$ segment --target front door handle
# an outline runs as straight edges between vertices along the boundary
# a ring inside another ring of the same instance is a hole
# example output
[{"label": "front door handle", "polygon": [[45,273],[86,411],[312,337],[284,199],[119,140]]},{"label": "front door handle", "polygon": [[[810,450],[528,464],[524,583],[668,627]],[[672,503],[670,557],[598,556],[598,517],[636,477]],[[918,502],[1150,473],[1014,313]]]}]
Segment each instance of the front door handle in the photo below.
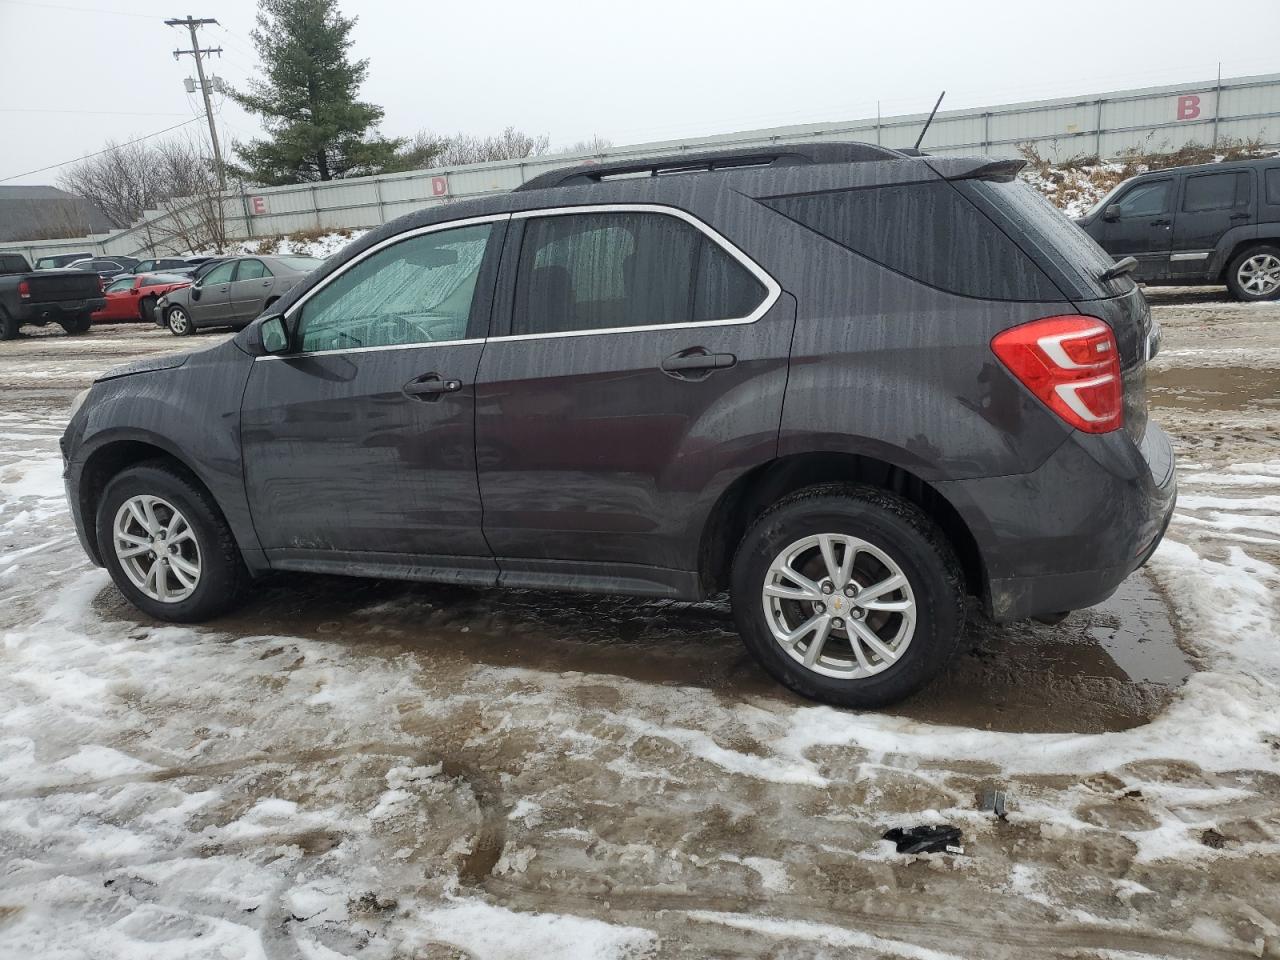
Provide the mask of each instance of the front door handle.
[{"label": "front door handle", "polygon": [[1154,227],[1159,226],[1167,226],[1171,225],[1172,220],[1166,219],[1155,219],[1150,222],[1150,226]]},{"label": "front door handle", "polygon": [[463,385],[460,380],[440,378],[437,374],[427,374],[404,385],[402,392],[409,397],[429,402],[434,400],[438,400],[440,396],[459,391]]},{"label": "front door handle", "polygon": [[735,355],[727,353],[710,353],[702,348],[694,348],[671,356],[662,361],[660,367],[663,372],[678,376],[690,372],[712,371],[734,366],[738,360]]}]

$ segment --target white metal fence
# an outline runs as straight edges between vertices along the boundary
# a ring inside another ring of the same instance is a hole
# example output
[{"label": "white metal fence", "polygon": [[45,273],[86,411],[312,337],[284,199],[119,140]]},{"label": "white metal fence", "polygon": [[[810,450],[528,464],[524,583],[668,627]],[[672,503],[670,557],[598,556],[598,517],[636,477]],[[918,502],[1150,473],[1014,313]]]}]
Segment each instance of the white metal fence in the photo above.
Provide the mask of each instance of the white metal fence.
[{"label": "white metal fence", "polygon": [[[1061,159],[1083,155],[1110,157],[1133,146],[1168,151],[1192,142],[1211,144],[1228,139],[1257,139],[1268,145],[1280,145],[1280,73],[1195,84],[1127,90],[1100,95],[939,112],[922,145],[930,153],[1013,155],[1021,143],[1034,144],[1043,155]],[[292,186],[254,189],[228,194],[223,203],[228,236],[238,239],[286,234],[301,230],[370,227],[429,205],[511,189],[542,172],[583,160],[581,156],[561,155]],[[810,124],[616,148],[592,157],[598,160],[816,140],[858,140],[896,147],[912,145],[927,115],[917,114],[831,124]],[[5,252],[22,252],[31,259],[63,252],[91,251],[96,254],[142,255],[187,252],[171,239],[173,214],[156,210],[129,228],[89,237],[5,244]]]}]

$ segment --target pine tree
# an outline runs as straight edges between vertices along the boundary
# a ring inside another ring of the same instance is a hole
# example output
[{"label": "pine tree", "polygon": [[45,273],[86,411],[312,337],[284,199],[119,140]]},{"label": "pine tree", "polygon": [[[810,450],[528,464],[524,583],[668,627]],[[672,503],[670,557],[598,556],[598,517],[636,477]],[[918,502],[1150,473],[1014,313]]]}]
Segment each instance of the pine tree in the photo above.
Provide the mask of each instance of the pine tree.
[{"label": "pine tree", "polygon": [[233,99],[248,111],[262,116],[269,138],[236,145],[236,152],[241,161],[240,175],[258,184],[275,185],[320,181],[379,173],[397,166],[396,152],[404,141],[383,138],[375,128],[384,115],[381,107],[358,100],[359,90],[368,72],[368,59],[352,62],[348,55],[352,43],[349,34],[357,19],[343,17],[337,8],[337,0],[260,0],[257,27],[252,34],[266,79],[251,81],[249,91],[232,93]]}]

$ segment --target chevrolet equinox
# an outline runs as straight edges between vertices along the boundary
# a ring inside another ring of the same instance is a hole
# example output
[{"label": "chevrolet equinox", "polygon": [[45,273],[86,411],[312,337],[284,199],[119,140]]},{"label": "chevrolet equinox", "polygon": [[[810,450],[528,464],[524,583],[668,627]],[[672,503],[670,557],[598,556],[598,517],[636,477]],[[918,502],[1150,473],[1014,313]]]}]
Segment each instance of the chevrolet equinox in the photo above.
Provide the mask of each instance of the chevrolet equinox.
[{"label": "chevrolet equinox", "polygon": [[884,705],[918,690],[956,649],[970,597],[994,621],[1053,616],[1102,601],[1154,552],[1173,511],[1176,475],[1168,437],[1147,418],[1144,369],[1159,340],[1142,293],[1121,265],[1016,177],[1021,161],[912,155],[870,145],[825,143],[600,164],[548,172],[510,193],[426,208],[369,232],[307,277],[235,338],[199,352],[153,358],[109,372],[77,399],[62,442],[68,498],[83,547],[142,612],[167,621],[202,621],[230,607],[261,573],[278,570],[695,600],[727,589],[742,639],[769,674],[804,696],[854,708]]}]

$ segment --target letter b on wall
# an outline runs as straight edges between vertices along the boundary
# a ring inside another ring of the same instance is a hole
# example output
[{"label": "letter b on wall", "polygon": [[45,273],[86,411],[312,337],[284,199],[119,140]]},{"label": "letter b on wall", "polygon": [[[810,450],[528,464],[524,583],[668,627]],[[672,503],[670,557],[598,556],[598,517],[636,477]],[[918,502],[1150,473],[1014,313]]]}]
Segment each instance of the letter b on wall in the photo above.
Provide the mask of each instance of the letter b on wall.
[{"label": "letter b on wall", "polygon": [[1181,121],[1197,119],[1200,115],[1200,97],[1197,95],[1183,95],[1178,98],[1177,115],[1177,120]]}]

